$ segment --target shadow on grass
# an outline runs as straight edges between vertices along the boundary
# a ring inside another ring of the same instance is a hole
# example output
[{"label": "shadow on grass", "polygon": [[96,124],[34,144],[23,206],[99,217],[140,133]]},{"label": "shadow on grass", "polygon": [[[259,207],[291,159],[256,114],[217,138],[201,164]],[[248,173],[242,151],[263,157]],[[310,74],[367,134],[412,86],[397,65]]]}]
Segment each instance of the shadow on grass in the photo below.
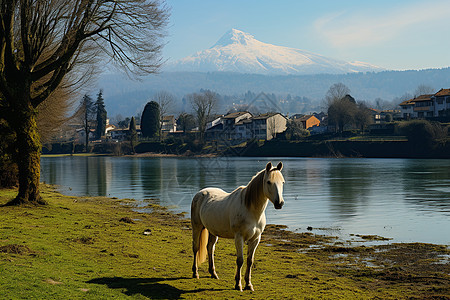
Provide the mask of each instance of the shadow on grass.
[{"label": "shadow on grass", "polygon": [[86,282],[88,283],[108,285],[107,286],[112,289],[124,289],[123,293],[129,296],[139,294],[154,299],[176,299],[180,298],[182,294],[195,293],[210,290],[216,290],[214,289],[204,289],[184,290],[176,288],[168,284],[159,282],[186,279],[188,279],[183,277],[173,278],[133,278],[111,277],[103,277],[101,278],[96,278]]}]

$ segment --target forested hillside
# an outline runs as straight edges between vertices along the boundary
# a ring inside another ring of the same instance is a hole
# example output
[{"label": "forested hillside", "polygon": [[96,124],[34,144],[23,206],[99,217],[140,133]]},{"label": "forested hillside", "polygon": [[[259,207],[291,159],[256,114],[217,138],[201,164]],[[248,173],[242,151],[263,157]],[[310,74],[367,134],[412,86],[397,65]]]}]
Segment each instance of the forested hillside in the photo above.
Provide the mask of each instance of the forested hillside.
[{"label": "forested hillside", "polygon": [[[140,112],[155,92],[165,90],[176,96],[177,102],[174,109],[178,111],[190,108],[182,100],[185,95],[204,89],[210,89],[224,96],[233,96],[226,99],[239,99],[249,91],[256,94],[260,92],[295,98],[300,99],[307,98],[312,110],[320,105],[329,87],[335,83],[340,82],[348,86],[353,97],[358,100],[365,100],[372,103],[377,99],[391,101],[408,93],[411,97],[418,85],[424,84],[437,90],[450,87],[450,68],[437,69],[398,71],[386,71],[375,73],[362,73],[339,75],[331,75],[277,76],[216,72],[212,73],[198,73],[168,72],[149,76],[140,81],[134,81],[125,77],[113,74],[103,75],[98,82],[99,87],[104,89],[105,102],[110,116],[118,114],[127,115],[133,115]],[[228,103],[221,103],[226,107]]]}]

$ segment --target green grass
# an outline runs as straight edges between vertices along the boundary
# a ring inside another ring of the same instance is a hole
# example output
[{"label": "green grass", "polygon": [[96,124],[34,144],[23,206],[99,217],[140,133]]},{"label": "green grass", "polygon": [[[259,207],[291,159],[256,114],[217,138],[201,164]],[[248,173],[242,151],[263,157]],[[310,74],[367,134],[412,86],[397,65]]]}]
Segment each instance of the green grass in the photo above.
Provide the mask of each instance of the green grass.
[{"label": "green grass", "polygon": [[[309,246],[331,240],[310,234],[294,234],[274,226],[268,227],[257,250],[252,282],[256,292],[234,290],[235,254],[234,241],[220,239],[216,247],[216,267],[220,280],[209,279],[206,263],[200,266],[200,279],[191,279],[191,234],[189,220],[170,213],[155,205],[152,213],[141,213],[131,210],[135,203],[131,200],[118,200],[100,197],[72,197],[61,195],[50,186],[42,185],[42,195],[49,204],[45,206],[0,207],[0,299],[168,299],[179,298],[202,299],[220,298],[259,299],[372,299],[399,299],[411,296],[418,297],[448,294],[448,272],[423,285],[414,283],[411,276],[401,281],[387,277],[383,270],[365,267],[361,264],[356,264],[347,257],[342,261],[334,257],[338,247],[309,251]],[[16,195],[14,190],[0,190],[0,204],[4,204]],[[364,253],[375,253],[356,248],[355,259]],[[151,235],[143,235],[144,231],[151,229]],[[448,253],[444,246],[439,251]]]}]

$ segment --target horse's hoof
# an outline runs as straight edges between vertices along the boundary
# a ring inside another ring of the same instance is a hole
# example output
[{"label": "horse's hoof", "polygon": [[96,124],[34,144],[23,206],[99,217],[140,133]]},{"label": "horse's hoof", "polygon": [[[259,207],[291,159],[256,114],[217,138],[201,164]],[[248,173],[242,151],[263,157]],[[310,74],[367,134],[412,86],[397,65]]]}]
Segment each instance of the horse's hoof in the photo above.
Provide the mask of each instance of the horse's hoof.
[{"label": "horse's hoof", "polygon": [[219,279],[218,275],[215,273],[213,274],[211,274],[211,278],[215,279]]},{"label": "horse's hoof", "polygon": [[253,285],[249,284],[251,285],[246,285],[245,290],[255,291],[254,290]]},{"label": "horse's hoof", "polygon": [[235,288],[235,290],[241,291],[242,293],[243,289],[242,291],[242,286],[238,285],[236,285]]},{"label": "horse's hoof", "polygon": [[194,273],[193,276],[193,278],[199,279],[199,275]]}]

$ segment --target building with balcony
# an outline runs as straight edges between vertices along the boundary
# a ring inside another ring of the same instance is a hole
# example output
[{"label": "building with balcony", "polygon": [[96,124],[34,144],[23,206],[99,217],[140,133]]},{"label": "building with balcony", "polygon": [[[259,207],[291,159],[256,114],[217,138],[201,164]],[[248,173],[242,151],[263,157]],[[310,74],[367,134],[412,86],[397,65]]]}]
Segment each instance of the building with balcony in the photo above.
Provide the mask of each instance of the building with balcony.
[{"label": "building with balcony", "polygon": [[450,117],[450,89],[440,89],[436,94],[431,94],[421,95],[412,99],[404,101],[399,104],[401,109],[401,114],[403,119],[416,119],[444,117]]}]

